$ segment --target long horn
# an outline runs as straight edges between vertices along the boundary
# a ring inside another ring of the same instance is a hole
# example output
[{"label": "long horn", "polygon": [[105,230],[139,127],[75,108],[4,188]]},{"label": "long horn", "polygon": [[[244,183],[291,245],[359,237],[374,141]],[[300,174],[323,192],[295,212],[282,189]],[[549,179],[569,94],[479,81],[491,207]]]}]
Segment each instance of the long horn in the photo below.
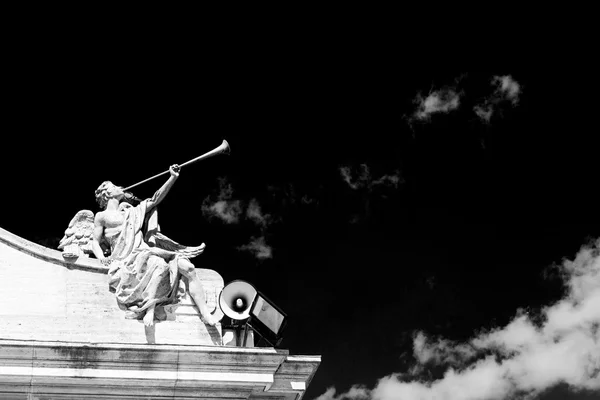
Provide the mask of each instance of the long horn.
[{"label": "long horn", "polygon": [[[209,158],[216,155],[221,154],[229,155],[231,151],[228,142],[225,140],[223,140],[222,144],[216,148],[204,154],[186,162],[179,166],[182,167],[201,160]],[[169,173],[169,170],[163,172],[130,186],[123,189],[125,191],[144,183],[151,180],[166,174]]]},{"label": "long horn", "polygon": [[230,155],[230,147],[227,141],[223,140],[222,144],[216,148],[200,156],[186,162],[185,163],[180,165],[180,167],[211,157],[220,154]]}]

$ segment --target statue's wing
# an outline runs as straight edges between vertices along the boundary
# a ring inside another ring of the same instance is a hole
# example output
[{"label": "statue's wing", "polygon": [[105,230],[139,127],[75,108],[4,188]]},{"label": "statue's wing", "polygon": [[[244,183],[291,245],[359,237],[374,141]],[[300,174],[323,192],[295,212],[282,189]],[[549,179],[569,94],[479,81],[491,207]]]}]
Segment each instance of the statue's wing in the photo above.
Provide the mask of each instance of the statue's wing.
[{"label": "statue's wing", "polygon": [[174,251],[184,256],[189,258],[196,257],[204,251],[205,245],[203,242],[200,246],[185,246],[180,244],[176,242],[159,232],[155,232],[153,236],[155,240],[155,246],[170,251]]},{"label": "statue's wing", "polygon": [[73,217],[64,233],[63,237],[59,243],[58,249],[63,251],[65,255],[78,256],[81,254],[87,255],[93,253],[92,248],[92,244],[94,225],[94,215],[92,211],[88,210],[81,210]]}]

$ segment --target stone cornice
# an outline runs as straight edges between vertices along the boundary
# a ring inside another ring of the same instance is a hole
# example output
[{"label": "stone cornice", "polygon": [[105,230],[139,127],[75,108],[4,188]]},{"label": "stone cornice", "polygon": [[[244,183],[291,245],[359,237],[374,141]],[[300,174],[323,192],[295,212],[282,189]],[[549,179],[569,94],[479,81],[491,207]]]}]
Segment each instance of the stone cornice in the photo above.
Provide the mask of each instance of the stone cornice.
[{"label": "stone cornice", "polygon": [[104,395],[108,398],[138,394],[143,396],[152,395],[158,398],[213,398],[230,397],[233,392],[240,398],[267,398],[300,399],[320,363],[320,357],[308,356],[289,356],[288,351],[269,348],[250,348],[207,346],[98,344],[9,340],[0,340],[0,397],[4,394],[46,394],[58,397],[66,395],[84,397],[91,393]]},{"label": "stone cornice", "polygon": [[62,252],[48,248],[22,238],[0,227],[0,242],[25,253],[42,260],[70,268],[85,270],[106,274],[109,268],[105,266],[96,259],[85,257],[80,257],[74,260],[63,258]]}]

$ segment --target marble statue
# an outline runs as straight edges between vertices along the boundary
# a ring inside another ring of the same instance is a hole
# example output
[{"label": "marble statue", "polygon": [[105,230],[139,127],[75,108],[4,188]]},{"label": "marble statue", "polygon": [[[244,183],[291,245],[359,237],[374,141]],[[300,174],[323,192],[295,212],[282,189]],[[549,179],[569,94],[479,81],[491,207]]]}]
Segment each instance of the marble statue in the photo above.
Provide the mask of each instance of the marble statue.
[{"label": "marble statue", "polygon": [[[144,313],[143,319],[146,326],[151,326],[154,322],[156,305],[175,302],[179,292],[181,275],[188,279],[188,292],[194,301],[204,322],[210,325],[215,325],[218,319],[208,312],[203,287],[195,272],[195,268],[189,259],[195,257],[204,251],[205,244],[195,247],[188,247],[180,245],[160,233],[158,225],[156,207],[165,197],[178,177],[180,168],[177,164],[169,168],[170,176],[165,184],[149,199],[143,200],[136,206],[120,201],[126,196],[122,188],[107,181],[103,182],[96,191],[96,199],[104,210],[95,214],[92,248],[95,255],[104,263],[110,264],[109,275],[109,285],[115,292],[119,306],[131,313],[139,315]],[[101,245],[103,239],[110,243],[111,257],[105,257]]]},{"label": "marble statue", "polygon": [[[200,316],[204,323],[214,326],[220,318],[210,313],[207,306],[203,287],[190,260],[203,252],[205,247],[204,243],[199,246],[191,247],[181,245],[162,234],[158,224],[157,207],[165,197],[179,176],[180,167],[175,164],[169,168],[170,176],[166,182],[153,196],[134,205],[131,194],[109,181],[103,182],[95,192],[96,199],[102,210],[95,215],[91,224],[90,210],[82,210],[73,218],[59,246],[63,251],[63,257],[73,256],[77,244],[84,254],[90,252],[105,265],[109,267],[109,287],[115,294],[119,307],[126,312],[126,318],[135,319],[143,319],[145,326],[152,326],[155,319],[161,320],[165,318],[163,305],[178,303],[185,293],[185,287],[199,310]],[[186,280],[187,285],[183,284],[182,277]]]},{"label": "marble statue", "polygon": [[94,213],[89,210],[81,210],[73,217],[65,231],[63,238],[60,240],[58,248],[59,250],[63,250],[63,257],[68,258],[76,258],[81,256],[86,257],[93,253],[92,247],[93,237],[93,229]]}]

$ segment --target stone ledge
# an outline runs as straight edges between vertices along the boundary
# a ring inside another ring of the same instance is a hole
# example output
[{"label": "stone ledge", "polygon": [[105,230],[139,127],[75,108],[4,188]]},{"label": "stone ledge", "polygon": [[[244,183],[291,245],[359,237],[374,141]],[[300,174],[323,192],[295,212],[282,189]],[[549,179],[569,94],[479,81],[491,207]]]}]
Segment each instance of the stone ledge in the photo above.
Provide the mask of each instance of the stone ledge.
[{"label": "stone ledge", "polygon": [[84,257],[80,257],[76,259],[67,259],[62,256],[62,252],[48,248],[22,238],[9,232],[0,227],[0,242],[39,259],[56,264],[62,265],[68,268],[72,268],[91,271],[100,273],[107,274],[108,268],[101,263],[96,259]]},{"label": "stone ledge", "polygon": [[139,396],[158,398],[195,398],[210,399],[225,398],[254,399],[265,398],[300,399],[320,362],[319,356],[289,356],[288,351],[269,348],[252,348],[199,346],[110,344],[92,345],[84,343],[10,340],[0,340],[0,395],[4,398],[28,398],[19,396],[33,395],[31,398],[83,398],[98,396],[104,398],[125,398]]}]

